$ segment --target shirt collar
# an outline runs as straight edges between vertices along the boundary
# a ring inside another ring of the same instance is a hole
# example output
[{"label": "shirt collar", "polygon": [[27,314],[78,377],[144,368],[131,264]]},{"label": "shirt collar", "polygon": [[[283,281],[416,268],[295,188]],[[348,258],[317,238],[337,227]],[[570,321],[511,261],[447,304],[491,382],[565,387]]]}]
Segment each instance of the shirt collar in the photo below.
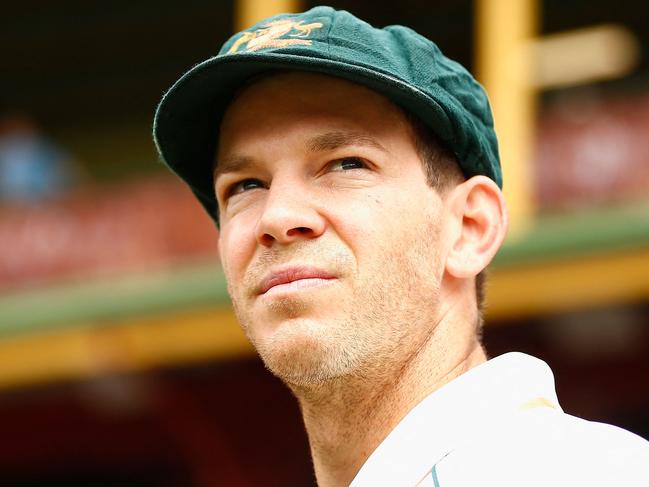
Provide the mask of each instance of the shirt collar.
[{"label": "shirt collar", "polygon": [[415,485],[440,460],[449,453],[463,440],[501,419],[505,419],[529,403],[539,400],[559,408],[552,371],[544,361],[522,353],[511,352],[492,359],[470,370],[429,395],[405,416],[370,456],[349,487],[359,487],[369,485]]}]

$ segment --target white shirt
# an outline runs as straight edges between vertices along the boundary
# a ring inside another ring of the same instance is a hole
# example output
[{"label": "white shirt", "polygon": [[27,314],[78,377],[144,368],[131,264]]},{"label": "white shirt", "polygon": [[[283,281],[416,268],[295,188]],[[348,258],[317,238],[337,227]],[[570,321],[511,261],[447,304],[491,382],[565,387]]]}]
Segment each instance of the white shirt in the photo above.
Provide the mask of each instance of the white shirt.
[{"label": "white shirt", "polygon": [[564,413],[558,403],[552,371],[545,362],[521,353],[507,353],[472,369],[428,396],[411,411],[373,452],[351,483],[351,487],[380,486],[456,487],[585,486],[609,487],[628,486],[649,487],[649,442],[618,427],[586,421]]}]

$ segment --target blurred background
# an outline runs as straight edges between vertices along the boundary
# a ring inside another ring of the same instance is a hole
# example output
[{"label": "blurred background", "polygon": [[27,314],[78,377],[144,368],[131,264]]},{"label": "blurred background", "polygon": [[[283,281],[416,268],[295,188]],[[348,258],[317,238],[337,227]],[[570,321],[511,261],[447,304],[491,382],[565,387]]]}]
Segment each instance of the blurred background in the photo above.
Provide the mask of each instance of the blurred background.
[{"label": "blurred background", "polygon": [[[230,308],[216,254],[217,232],[188,191],[159,164],[150,135],[153,111],[163,92],[190,66],[213,55],[232,33],[275,11],[309,9],[315,2],[252,0],[155,0],[98,2],[25,0],[4,2],[0,46],[0,428],[0,484],[4,486],[79,485],[187,486],[314,485],[308,447],[297,405],[285,387],[265,371],[240,332]],[[649,3],[639,0],[524,0],[330,1],[377,26],[407,24],[436,42],[447,55],[462,62],[486,85],[495,109],[513,231],[491,269],[484,340],[491,356],[515,349],[539,356],[553,366],[563,409],[586,418],[614,423],[649,438]]]}]

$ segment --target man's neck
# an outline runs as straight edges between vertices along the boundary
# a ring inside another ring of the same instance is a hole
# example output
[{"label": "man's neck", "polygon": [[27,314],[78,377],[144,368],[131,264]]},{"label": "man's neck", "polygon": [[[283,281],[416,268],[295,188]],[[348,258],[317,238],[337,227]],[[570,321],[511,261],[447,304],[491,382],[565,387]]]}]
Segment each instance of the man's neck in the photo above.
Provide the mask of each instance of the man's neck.
[{"label": "man's neck", "polygon": [[[477,341],[472,340],[456,350],[455,354],[448,354],[448,337],[440,337],[436,332],[427,343],[404,363],[395,365],[393,370],[367,376],[347,377],[308,389],[293,389],[299,401],[308,435],[317,479],[320,487],[348,485],[370,455],[408,412],[428,395],[470,369],[487,360],[484,351]],[[445,351],[442,355],[439,350]]]}]

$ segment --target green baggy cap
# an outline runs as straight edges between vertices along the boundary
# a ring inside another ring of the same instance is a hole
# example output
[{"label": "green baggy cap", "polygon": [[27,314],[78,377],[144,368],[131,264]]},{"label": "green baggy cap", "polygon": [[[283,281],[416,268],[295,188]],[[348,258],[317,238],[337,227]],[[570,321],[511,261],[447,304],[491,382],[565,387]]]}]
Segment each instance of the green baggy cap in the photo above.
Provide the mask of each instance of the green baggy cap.
[{"label": "green baggy cap", "polygon": [[217,55],[191,68],[165,94],[156,111],[154,123],[154,139],[163,162],[186,182],[218,225],[218,208],[214,192],[212,170],[219,128],[223,115],[234,93],[252,76],[274,69],[307,71],[332,75],[358,83],[381,93],[403,108],[419,117],[456,155],[465,176],[486,175],[502,187],[502,177],[492,115],[485,91],[464,67],[444,56],[435,44],[412,30],[398,25],[377,29],[349,13],[322,6],[297,14],[283,14],[266,19],[230,38]]}]

